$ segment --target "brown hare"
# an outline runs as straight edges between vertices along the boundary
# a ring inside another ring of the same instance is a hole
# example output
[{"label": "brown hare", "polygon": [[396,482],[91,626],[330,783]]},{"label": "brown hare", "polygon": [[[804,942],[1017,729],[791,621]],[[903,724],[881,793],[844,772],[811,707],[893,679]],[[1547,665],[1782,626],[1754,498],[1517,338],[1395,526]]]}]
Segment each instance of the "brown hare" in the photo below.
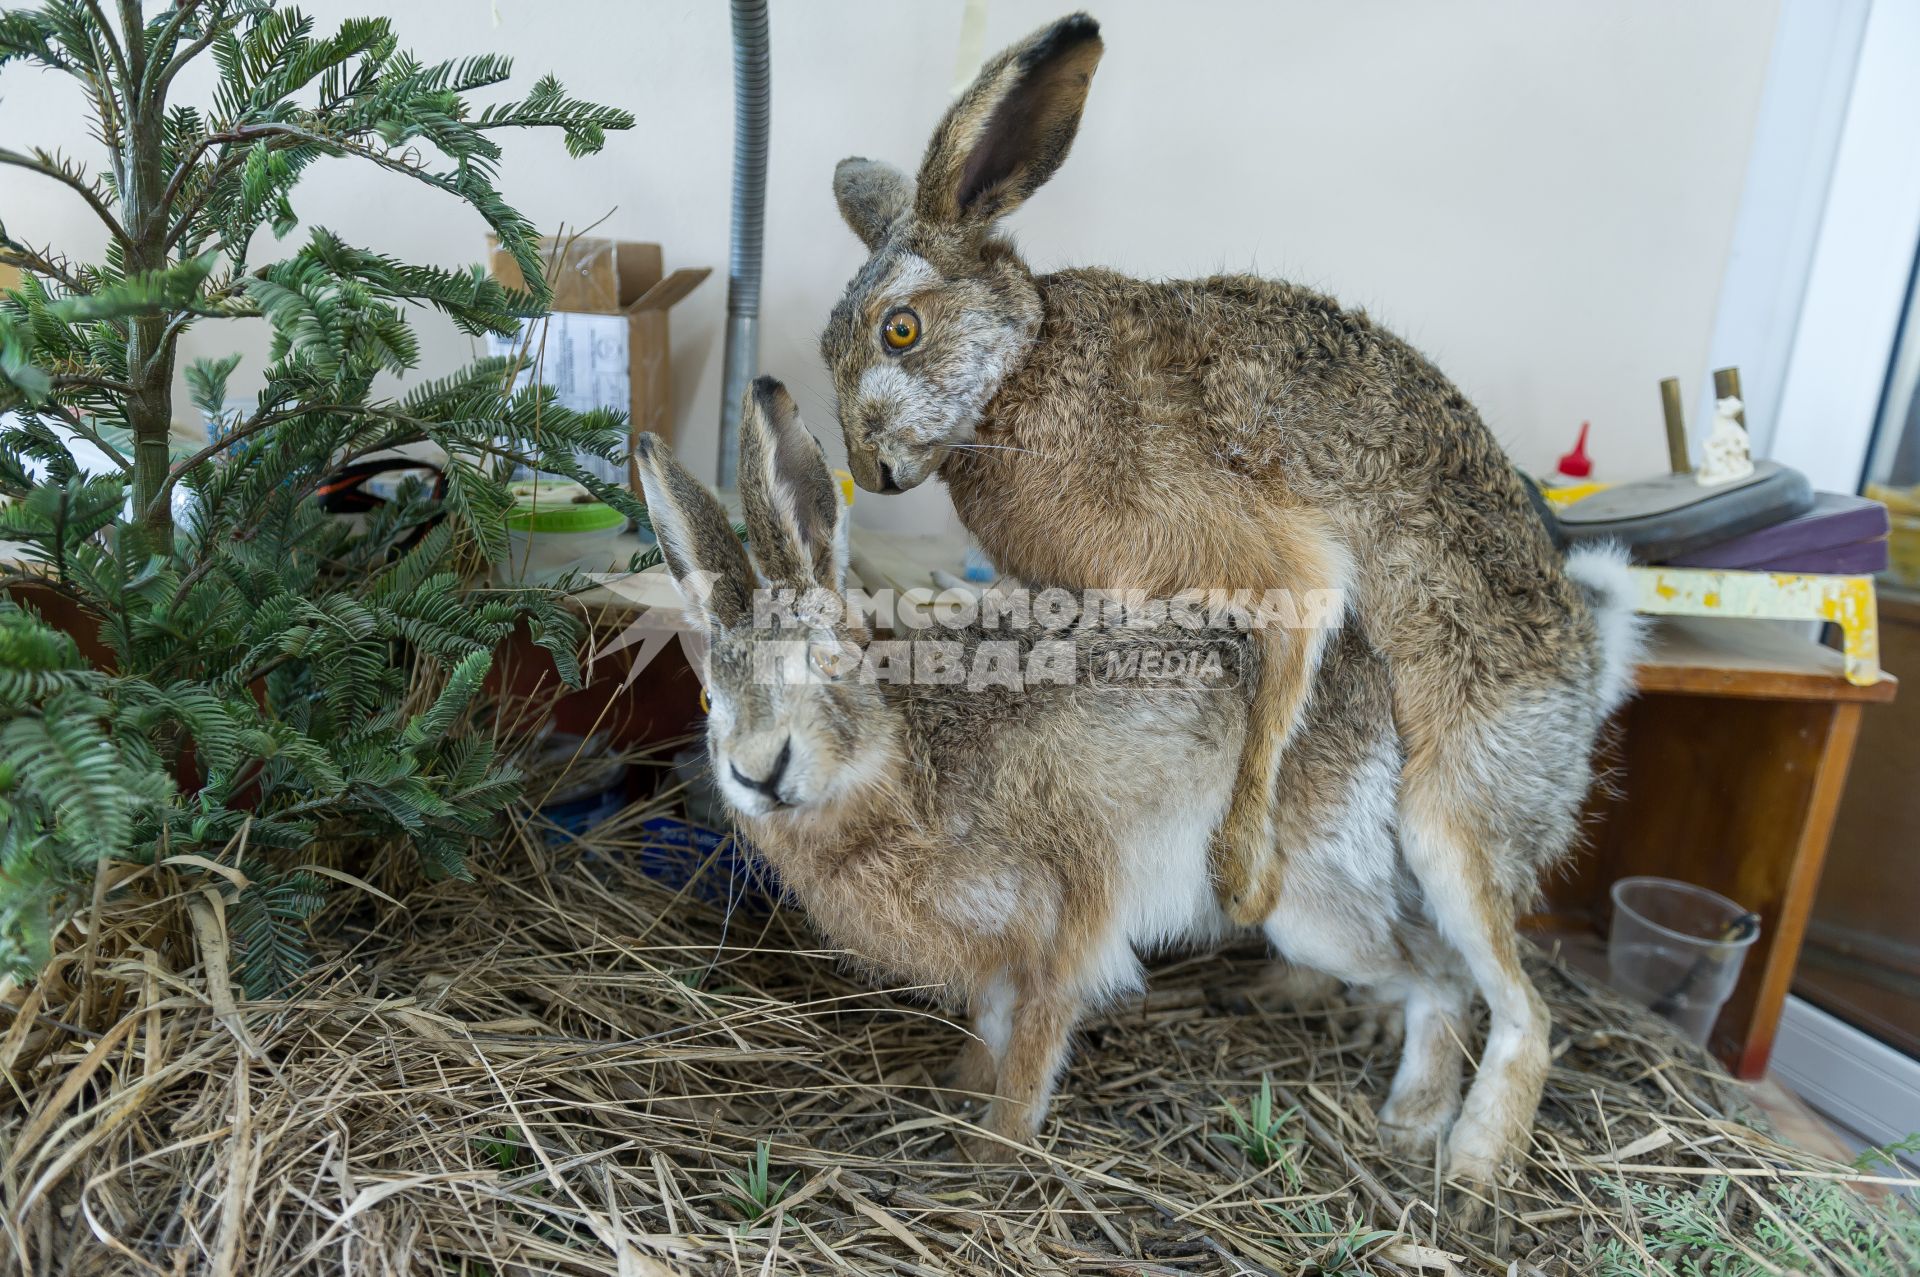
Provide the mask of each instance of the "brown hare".
[{"label": "brown hare", "polygon": [[[993,1097],[981,1124],[989,1136],[1022,1141],[1037,1130],[1067,1052],[1070,1029],[1086,1007],[1141,984],[1140,950],[1215,941],[1234,930],[1211,886],[1208,845],[1228,808],[1250,712],[1246,683],[1094,685],[1091,666],[1102,643],[1206,643],[1230,673],[1245,675],[1258,655],[1246,629],[1114,624],[1109,616],[939,632],[968,652],[1011,639],[1024,655],[1065,648],[1074,677],[982,686],[876,678],[877,650],[859,617],[842,606],[845,513],[821,452],[778,382],[760,378],[743,408],[739,490],[753,554],[741,546],[721,505],[650,435],[637,450],[649,513],[694,622],[707,632],[708,744],[716,785],[750,838],[829,937],[874,965],[915,983],[944,985],[969,1003],[978,1035],[955,1070],[957,1086]],[[1448,910],[1461,893],[1435,861],[1402,856],[1394,836],[1402,759],[1385,666],[1350,622],[1325,644],[1314,692],[1277,772],[1276,825],[1290,852],[1290,873],[1263,930],[1287,959],[1372,988],[1405,1006],[1403,1056],[1381,1116],[1383,1136],[1400,1148],[1430,1150],[1458,1113],[1472,950],[1513,943],[1510,907],[1490,936]],[[1538,1085],[1508,1071],[1484,1071],[1473,1091],[1511,1120],[1474,1138],[1509,1140],[1530,1121]],[[1498,868],[1504,900],[1535,873],[1531,860]],[[1624,606],[1603,584],[1582,596],[1611,616]],[[789,611],[755,607],[761,585],[797,601]],[[1584,747],[1585,723],[1568,722],[1566,748]],[[1625,693],[1616,676],[1593,712]]]},{"label": "brown hare", "polygon": [[[990,61],[937,127],[916,179],[872,160],[843,160],[834,177],[841,212],[870,250],[821,338],[853,474],[869,490],[898,492],[939,474],[966,525],[1001,569],[1031,583],[1172,593],[1196,587],[1343,591],[1349,617],[1386,667],[1403,762],[1394,809],[1406,861],[1491,1007],[1492,1035],[1448,1152],[1452,1172],[1483,1181],[1531,1121],[1548,1061],[1547,1013],[1521,968],[1512,920],[1543,866],[1570,847],[1598,728],[1630,676],[1633,627],[1626,611],[1600,614],[1535,512],[1529,490],[1471,404],[1413,347],[1321,294],[1249,275],[1154,283],[1091,268],[1037,276],[995,226],[1050,177],[1067,155],[1102,47],[1097,24],[1083,13],[1060,20]],[[1267,917],[1284,891],[1294,843],[1274,838],[1276,775],[1310,698],[1327,631],[1271,628],[1259,634],[1250,725],[1212,863],[1229,916],[1246,923]],[[1579,569],[1596,585],[1617,568],[1605,556],[1587,556]]]}]

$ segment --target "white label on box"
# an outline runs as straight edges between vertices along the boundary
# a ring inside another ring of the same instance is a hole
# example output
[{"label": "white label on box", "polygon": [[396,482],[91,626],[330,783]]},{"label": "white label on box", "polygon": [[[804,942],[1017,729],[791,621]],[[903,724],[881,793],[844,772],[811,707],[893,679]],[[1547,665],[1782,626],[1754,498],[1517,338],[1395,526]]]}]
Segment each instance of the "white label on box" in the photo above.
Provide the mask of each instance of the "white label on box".
[{"label": "white label on box", "polygon": [[[553,388],[561,405],[577,412],[607,407],[624,413],[630,409],[628,320],[626,316],[559,312],[543,320],[523,321],[521,337],[505,338],[490,334],[487,340],[489,355],[511,356],[525,345],[531,366],[518,376],[516,389],[537,379]],[[610,483],[624,485],[626,477],[621,465],[583,454],[578,459],[585,469]],[[524,336],[531,327],[531,340]]]}]

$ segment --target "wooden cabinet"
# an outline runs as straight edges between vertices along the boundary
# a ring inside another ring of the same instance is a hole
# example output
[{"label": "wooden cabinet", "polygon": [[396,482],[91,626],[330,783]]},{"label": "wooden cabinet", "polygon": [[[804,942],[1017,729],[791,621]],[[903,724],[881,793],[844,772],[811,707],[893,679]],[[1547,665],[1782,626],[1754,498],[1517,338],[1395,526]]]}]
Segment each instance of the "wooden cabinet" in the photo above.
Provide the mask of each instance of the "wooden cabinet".
[{"label": "wooden cabinet", "polygon": [[1895,696],[1893,679],[1860,688],[1844,680],[1840,655],[1771,621],[1663,619],[1655,624],[1652,646],[1639,674],[1640,693],[1617,719],[1604,761],[1610,770],[1589,801],[1587,845],[1545,886],[1546,906],[1528,924],[1543,935],[1604,936],[1610,913],[1609,887],[1619,878],[1644,874],[1675,878],[1717,891],[1760,913],[1763,929],[1711,1039],[1714,1050],[1739,1077],[1763,1074],[1813,906],[1864,708]]}]

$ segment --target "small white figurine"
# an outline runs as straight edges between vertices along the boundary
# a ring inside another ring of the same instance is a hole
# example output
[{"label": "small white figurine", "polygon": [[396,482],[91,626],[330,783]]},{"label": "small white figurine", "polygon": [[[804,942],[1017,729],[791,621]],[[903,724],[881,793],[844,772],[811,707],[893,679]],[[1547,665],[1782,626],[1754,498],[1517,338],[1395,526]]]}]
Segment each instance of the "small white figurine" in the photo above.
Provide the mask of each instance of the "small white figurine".
[{"label": "small white figurine", "polygon": [[1713,426],[1704,446],[1702,461],[1696,472],[1696,482],[1702,486],[1715,486],[1746,477],[1753,473],[1749,437],[1739,418],[1743,405],[1737,397],[1730,396],[1716,400]]}]

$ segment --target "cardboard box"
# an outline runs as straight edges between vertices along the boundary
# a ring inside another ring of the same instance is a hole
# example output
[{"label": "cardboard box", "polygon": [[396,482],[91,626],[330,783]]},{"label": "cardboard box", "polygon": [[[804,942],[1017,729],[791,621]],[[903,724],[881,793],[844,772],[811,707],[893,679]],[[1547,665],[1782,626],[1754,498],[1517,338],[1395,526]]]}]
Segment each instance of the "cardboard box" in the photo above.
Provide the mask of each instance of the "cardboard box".
[{"label": "cardboard box", "polygon": [[[490,354],[511,354],[527,341],[535,367],[522,377],[552,385],[565,406],[578,410],[600,407],[625,408],[630,414],[630,439],[649,430],[674,443],[668,310],[710,275],[710,268],[680,269],[665,275],[661,245],[582,236],[565,239],[550,236],[541,241],[547,276],[553,287],[553,313],[548,320],[531,321],[533,332],[518,339],[489,337]],[[496,278],[511,287],[526,288],[524,276],[515,260],[490,237],[490,267]],[[603,479],[640,489],[631,459],[622,467],[584,458]]]},{"label": "cardboard box", "polygon": [[21,278],[20,272],[14,267],[4,263],[0,263],[0,291],[17,288]]}]

